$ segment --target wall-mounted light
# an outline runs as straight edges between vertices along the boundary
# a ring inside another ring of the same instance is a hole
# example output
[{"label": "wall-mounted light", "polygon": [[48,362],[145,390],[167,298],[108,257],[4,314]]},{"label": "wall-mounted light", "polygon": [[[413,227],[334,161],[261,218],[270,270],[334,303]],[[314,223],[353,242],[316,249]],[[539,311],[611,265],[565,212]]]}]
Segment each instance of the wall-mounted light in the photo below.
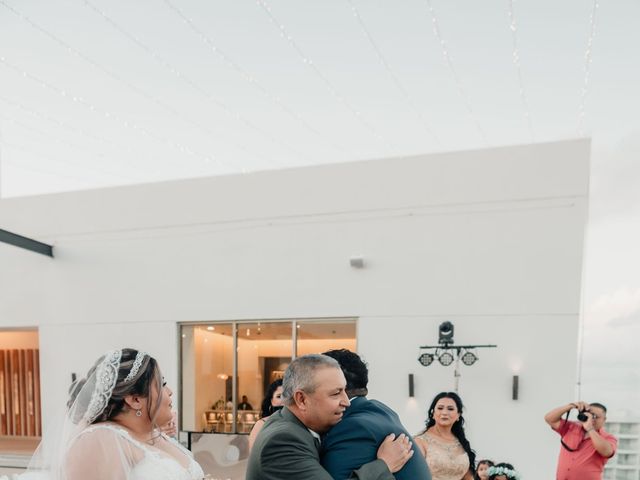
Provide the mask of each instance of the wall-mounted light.
[{"label": "wall-mounted light", "polygon": [[349,262],[351,267],[360,269],[364,268],[365,264],[364,259],[362,256],[355,256],[350,258]]},{"label": "wall-mounted light", "polygon": [[512,380],[512,400],[518,400],[519,394],[519,375],[513,375]]},{"label": "wall-mounted light", "polygon": [[409,393],[409,397],[412,398],[414,397],[414,374],[409,374],[408,377]]}]

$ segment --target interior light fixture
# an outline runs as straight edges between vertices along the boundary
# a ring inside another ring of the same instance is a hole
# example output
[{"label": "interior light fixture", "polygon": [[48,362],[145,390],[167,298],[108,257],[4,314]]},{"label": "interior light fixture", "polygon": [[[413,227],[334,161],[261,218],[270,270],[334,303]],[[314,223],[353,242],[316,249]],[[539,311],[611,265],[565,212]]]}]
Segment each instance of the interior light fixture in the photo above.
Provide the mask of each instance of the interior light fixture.
[{"label": "interior light fixture", "polygon": [[216,328],[212,326],[208,326],[207,329],[209,331],[214,331],[215,329]]}]

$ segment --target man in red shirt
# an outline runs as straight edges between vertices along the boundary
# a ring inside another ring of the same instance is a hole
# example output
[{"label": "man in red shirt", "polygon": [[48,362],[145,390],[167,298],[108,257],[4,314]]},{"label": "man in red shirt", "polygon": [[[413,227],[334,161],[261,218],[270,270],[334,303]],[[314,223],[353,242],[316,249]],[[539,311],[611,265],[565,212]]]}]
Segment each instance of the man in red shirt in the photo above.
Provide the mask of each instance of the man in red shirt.
[{"label": "man in red shirt", "polygon": [[[561,437],[561,446],[557,469],[556,480],[601,480],[605,464],[616,453],[617,439],[613,436],[603,429],[606,418],[606,407],[598,402],[589,404],[580,401],[555,408],[545,415],[545,420]],[[587,417],[585,421],[579,422],[565,420],[561,417],[574,408],[578,409]]]}]

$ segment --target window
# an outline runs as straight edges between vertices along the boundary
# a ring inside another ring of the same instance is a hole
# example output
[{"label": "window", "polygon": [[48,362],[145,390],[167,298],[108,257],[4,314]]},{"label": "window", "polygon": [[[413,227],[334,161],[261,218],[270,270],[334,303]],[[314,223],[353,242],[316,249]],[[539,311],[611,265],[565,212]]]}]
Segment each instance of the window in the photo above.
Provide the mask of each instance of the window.
[{"label": "window", "polygon": [[330,349],[345,348],[356,351],[356,325],[354,319],[320,319],[316,320],[283,320],[197,323],[181,325],[181,430],[197,432],[234,433],[248,433],[262,414],[261,408],[267,387],[275,380],[282,377],[293,357],[310,353],[321,353]]}]

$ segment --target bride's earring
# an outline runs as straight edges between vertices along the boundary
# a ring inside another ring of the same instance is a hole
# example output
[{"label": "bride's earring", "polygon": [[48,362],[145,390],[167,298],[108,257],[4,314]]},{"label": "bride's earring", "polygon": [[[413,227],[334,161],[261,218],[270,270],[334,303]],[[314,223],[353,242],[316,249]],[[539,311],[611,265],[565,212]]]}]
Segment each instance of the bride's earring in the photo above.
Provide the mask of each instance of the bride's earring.
[{"label": "bride's earring", "polygon": [[142,411],[139,409],[137,409],[135,414],[137,417],[141,417],[142,415]]}]

